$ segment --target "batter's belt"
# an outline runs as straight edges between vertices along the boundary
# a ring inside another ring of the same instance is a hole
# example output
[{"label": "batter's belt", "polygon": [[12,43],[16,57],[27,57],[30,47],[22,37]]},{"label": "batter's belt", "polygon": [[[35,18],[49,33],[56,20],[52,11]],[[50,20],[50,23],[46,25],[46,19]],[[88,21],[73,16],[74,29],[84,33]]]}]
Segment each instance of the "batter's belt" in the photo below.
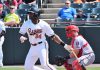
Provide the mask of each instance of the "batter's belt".
[{"label": "batter's belt", "polygon": [[33,44],[31,43],[32,46],[37,46],[39,44],[44,43],[41,41]]}]

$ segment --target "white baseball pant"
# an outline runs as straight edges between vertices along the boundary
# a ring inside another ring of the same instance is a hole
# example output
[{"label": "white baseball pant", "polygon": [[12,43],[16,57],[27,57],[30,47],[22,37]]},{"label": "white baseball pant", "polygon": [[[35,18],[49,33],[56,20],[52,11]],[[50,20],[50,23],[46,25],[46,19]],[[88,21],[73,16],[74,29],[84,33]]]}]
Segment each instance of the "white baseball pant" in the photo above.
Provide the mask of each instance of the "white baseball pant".
[{"label": "white baseball pant", "polygon": [[[84,65],[85,66],[89,65],[93,63],[95,59],[95,57],[94,53],[89,53],[91,54],[84,55],[78,58],[79,62],[80,60],[80,65]],[[73,64],[71,63],[77,58],[71,58],[73,59],[69,59],[68,62],[69,64]]]},{"label": "white baseball pant", "polygon": [[[27,55],[27,57],[26,56],[25,65],[24,66],[25,66],[25,70],[56,70],[56,68],[54,68],[52,65],[49,64],[49,62],[48,62],[49,60],[48,60],[48,45],[47,42],[43,42],[44,43],[38,44],[38,45],[34,46],[31,45],[30,49]],[[41,69],[38,67],[35,66],[35,64],[39,57],[42,68]],[[43,69],[42,69],[43,68]]]}]

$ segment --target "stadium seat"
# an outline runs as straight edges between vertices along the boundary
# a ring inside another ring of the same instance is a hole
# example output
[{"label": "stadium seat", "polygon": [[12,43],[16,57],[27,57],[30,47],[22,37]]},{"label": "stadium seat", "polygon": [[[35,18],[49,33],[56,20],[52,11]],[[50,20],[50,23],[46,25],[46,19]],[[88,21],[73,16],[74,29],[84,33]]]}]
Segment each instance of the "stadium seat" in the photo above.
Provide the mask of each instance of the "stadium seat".
[{"label": "stadium seat", "polygon": [[72,21],[74,21],[76,25],[81,25],[85,24],[85,23],[87,19],[88,18],[76,18]]},{"label": "stadium seat", "polygon": [[78,4],[77,3],[73,3],[72,2],[71,7],[76,8],[82,8],[83,4],[82,3]]},{"label": "stadium seat", "polygon": [[100,21],[100,18],[87,18],[87,23],[85,24],[90,25],[100,25],[100,22],[97,21]]},{"label": "stadium seat", "polygon": [[88,14],[88,13],[92,13],[92,9],[90,8],[82,8],[83,12],[83,13]]},{"label": "stadium seat", "polygon": [[92,18],[100,18],[100,13],[95,14],[91,13],[89,17]]},{"label": "stadium seat", "polygon": [[95,14],[100,13],[100,7],[98,8],[93,8],[92,13]]},{"label": "stadium seat", "polygon": [[97,8],[100,8],[100,2],[97,2]]},{"label": "stadium seat", "polygon": [[88,19],[86,18],[75,18],[74,21],[86,21]]},{"label": "stadium seat", "polygon": [[100,18],[87,18],[87,21],[100,21]]},{"label": "stadium seat", "polygon": [[27,18],[27,11],[24,9],[18,9],[14,12],[19,15],[21,19],[21,23],[23,23]]},{"label": "stadium seat", "polygon": [[27,10],[31,8],[32,7],[27,4],[20,4],[19,7],[19,9],[26,9]]},{"label": "stadium seat", "polygon": [[83,8],[96,8],[97,6],[97,4],[95,3],[84,3],[83,6]]},{"label": "stadium seat", "polygon": [[7,8],[5,8],[4,11],[8,13],[10,13],[10,10]]},{"label": "stadium seat", "polygon": [[10,11],[9,7],[4,4],[3,5],[3,10],[7,12],[8,13],[10,13]]},{"label": "stadium seat", "polygon": [[15,12],[15,13],[20,15],[21,14],[27,14],[27,10],[23,9],[17,9]]}]

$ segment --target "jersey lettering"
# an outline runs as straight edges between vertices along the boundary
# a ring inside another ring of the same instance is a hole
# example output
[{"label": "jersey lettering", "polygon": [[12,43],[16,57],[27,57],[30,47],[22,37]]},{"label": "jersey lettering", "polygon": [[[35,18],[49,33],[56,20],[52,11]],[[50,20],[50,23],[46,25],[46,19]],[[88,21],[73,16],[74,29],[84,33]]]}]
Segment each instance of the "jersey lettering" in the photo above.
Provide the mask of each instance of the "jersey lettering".
[{"label": "jersey lettering", "polygon": [[35,34],[35,38],[40,38],[41,40],[41,34]]},{"label": "jersey lettering", "polygon": [[29,34],[35,36],[35,38],[41,38],[42,29],[37,29],[33,30],[30,28],[28,28],[28,30]]}]

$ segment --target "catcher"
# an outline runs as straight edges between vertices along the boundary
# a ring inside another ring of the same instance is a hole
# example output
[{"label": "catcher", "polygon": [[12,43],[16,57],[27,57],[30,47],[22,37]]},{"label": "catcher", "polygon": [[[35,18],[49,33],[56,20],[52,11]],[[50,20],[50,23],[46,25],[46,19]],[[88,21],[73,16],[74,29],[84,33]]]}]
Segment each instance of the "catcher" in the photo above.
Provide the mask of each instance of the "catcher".
[{"label": "catcher", "polygon": [[56,56],[56,60],[57,59],[56,61],[58,62],[56,62],[58,66],[65,65],[63,66],[67,69],[65,70],[86,70],[85,66],[89,65],[93,63],[95,59],[95,55],[90,45],[83,37],[83,36],[78,34],[79,32],[79,28],[77,26],[73,25],[70,25],[66,27],[66,34],[68,38],[72,38],[71,45],[71,47],[67,46],[68,47],[64,47],[65,49],[69,51],[70,55],[69,53],[69,56],[65,57],[64,58],[60,56]]}]

